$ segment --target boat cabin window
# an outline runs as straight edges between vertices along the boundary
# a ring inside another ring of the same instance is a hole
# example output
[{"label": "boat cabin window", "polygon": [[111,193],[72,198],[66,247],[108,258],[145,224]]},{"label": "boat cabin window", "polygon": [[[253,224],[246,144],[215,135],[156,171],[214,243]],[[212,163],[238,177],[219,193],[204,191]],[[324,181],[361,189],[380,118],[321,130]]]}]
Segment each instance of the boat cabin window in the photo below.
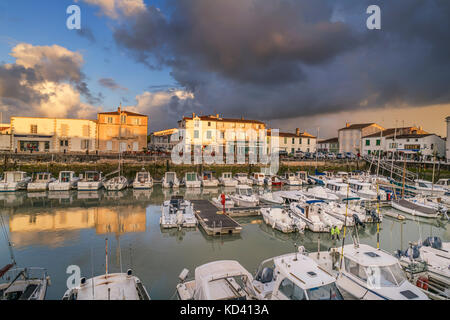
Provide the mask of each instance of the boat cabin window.
[{"label": "boat cabin window", "polygon": [[424,188],[428,188],[428,185],[422,182],[419,182],[418,184],[419,186]]},{"label": "boat cabin window", "polygon": [[356,262],[347,258],[345,258],[345,267],[346,271],[363,281],[367,281],[367,274],[365,268]]},{"label": "boat cabin window", "polygon": [[243,187],[242,189],[238,189],[238,193],[241,195],[250,196],[252,195],[252,189],[248,188],[249,189],[245,188],[245,190]]},{"label": "boat cabin window", "polygon": [[401,268],[398,264],[395,264],[390,266],[374,267],[366,267],[367,271],[373,280],[373,285],[377,285],[383,287],[392,287],[401,285],[405,279],[405,276]]},{"label": "boat cabin window", "polygon": [[229,173],[223,173],[223,178],[231,178],[231,174]]},{"label": "boat cabin window", "polygon": [[71,173],[69,172],[62,172],[61,175],[61,182],[69,182],[71,177]]},{"label": "boat cabin window", "polygon": [[89,181],[97,181],[99,178],[99,176],[97,172],[87,172],[86,175],[86,180]]},{"label": "boat cabin window", "polygon": [[196,174],[194,173],[187,173],[186,176],[186,180],[189,181],[196,181]]},{"label": "boat cabin window", "polygon": [[278,291],[282,294],[288,299],[293,300],[306,300],[306,296],[305,291],[301,288],[299,287],[289,279],[285,277],[281,282],[279,286]]},{"label": "boat cabin window", "polygon": [[335,283],[331,283],[326,285],[319,287],[308,289],[307,288],[307,293],[309,300],[343,300],[343,298]]}]

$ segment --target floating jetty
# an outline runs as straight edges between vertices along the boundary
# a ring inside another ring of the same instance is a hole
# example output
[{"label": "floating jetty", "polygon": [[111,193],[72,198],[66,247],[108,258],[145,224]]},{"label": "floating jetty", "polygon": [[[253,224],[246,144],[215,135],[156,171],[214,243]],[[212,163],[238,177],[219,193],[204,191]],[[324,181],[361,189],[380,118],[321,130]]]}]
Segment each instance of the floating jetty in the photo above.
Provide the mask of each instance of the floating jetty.
[{"label": "floating jetty", "polygon": [[218,208],[211,203],[210,201],[206,200],[191,200],[194,207],[194,211],[199,223],[208,235],[236,234],[240,233],[243,227],[233,219],[227,215],[218,213]]}]

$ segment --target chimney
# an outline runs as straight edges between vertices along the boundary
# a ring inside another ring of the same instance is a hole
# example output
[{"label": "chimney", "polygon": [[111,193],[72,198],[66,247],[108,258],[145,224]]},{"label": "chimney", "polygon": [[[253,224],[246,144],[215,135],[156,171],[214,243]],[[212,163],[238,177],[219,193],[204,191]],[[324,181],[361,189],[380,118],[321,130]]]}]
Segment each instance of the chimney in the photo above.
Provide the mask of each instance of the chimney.
[{"label": "chimney", "polygon": [[350,123],[346,122],[346,127],[349,127],[350,125]]},{"label": "chimney", "polygon": [[296,135],[299,136],[300,134],[300,129],[298,128],[296,128]]},{"label": "chimney", "polygon": [[192,118],[196,117],[195,116],[195,113],[192,113]]},{"label": "chimney", "polygon": [[119,115],[121,112],[121,107],[119,105],[118,110]]}]

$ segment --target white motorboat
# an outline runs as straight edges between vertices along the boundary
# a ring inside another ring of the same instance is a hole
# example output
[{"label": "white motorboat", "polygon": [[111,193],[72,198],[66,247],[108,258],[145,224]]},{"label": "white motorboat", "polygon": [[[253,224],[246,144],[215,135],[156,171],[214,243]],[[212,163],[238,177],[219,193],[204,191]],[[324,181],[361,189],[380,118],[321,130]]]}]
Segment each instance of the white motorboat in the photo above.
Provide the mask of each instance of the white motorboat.
[{"label": "white motorboat", "polygon": [[284,184],[283,183],[279,178],[278,176],[274,175],[268,175],[270,176],[266,176],[264,180],[265,181],[265,185],[270,186],[276,187],[280,187]]},{"label": "white motorboat", "polygon": [[[444,242],[438,237],[428,237],[420,244],[416,245],[412,245],[409,249],[404,252],[398,250],[397,255],[402,266],[410,272],[415,270],[411,266],[417,262],[424,262],[426,266],[422,273],[426,275],[426,280],[422,280],[431,286],[430,291],[436,291],[450,299],[450,242]],[[414,277],[415,282],[417,283],[417,277]],[[420,286],[425,289],[424,286]]]},{"label": "white motorboat", "polygon": [[342,222],[347,226],[355,226],[355,215],[358,221],[362,222],[366,219],[360,216],[348,208],[345,204],[334,202],[327,203],[326,202],[322,203],[318,203],[317,205],[320,206],[324,213]]},{"label": "white motorboat", "polygon": [[67,191],[78,188],[77,187],[77,185],[80,179],[78,176],[76,176],[74,171],[63,171],[59,172],[58,180],[54,181],[49,184],[49,190],[52,191]]},{"label": "white motorboat", "polygon": [[368,245],[362,244],[356,245],[350,244],[343,247],[343,260],[340,259],[341,248],[333,248],[328,251],[310,255],[320,266],[337,279],[336,283],[339,289],[356,299],[363,300],[428,300],[427,296],[417,287],[411,284],[407,279],[397,259],[393,256],[383,250],[374,248]]},{"label": "white motorboat", "polygon": [[333,193],[341,199],[341,200],[347,198],[359,198],[357,194],[350,190],[348,185],[345,183],[334,180],[330,180],[326,182],[325,186],[329,191]]},{"label": "white motorboat", "polygon": [[[218,197],[214,197],[212,200],[212,203],[217,207],[222,210],[225,205],[225,209],[233,208],[234,206],[234,202],[230,197],[230,196],[224,193],[223,194],[219,194]],[[224,197],[224,204],[223,204],[222,200]]]},{"label": "white motorboat", "polygon": [[250,179],[254,185],[260,186],[264,186],[265,182],[265,174],[261,172],[256,172],[251,175]]},{"label": "white motorboat", "polygon": [[232,174],[231,172],[223,172],[220,178],[219,179],[220,184],[225,187],[235,187],[237,186],[239,182],[235,179],[233,179]]},{"label": "white motorboat", "polygon": [[298,230],[303,232],[305,225],[304,223],[297,223],[299,219],[294,219],[288,210],[281,208],[261,208],[260,211],[261,214],[265,223],[270,226],[274,229],[278,230],[284,233],[290,233]]},{"label": "white motorboat", "polygon": [[[258,295],[258,299],[263,300],[343,300],[343,296],[336,284],[336,279],[333,277],[321,267],[311,258],[302,252],[283,255],[266,260],[261,263],[256,274],[253,283],[254,288]],[[304,251],[302,246],[299,250]]]},{"label": "white motorboat", "polygon": [[150,297],[145,287],[142,283],[139,278],[133,275],[130,269],[125,273],[114,273],[101,275],[88,279],[82,277],[80,285],[66,291],[62,299],[63,300],[150,300]]},{"label": "white motorboat", "polygon": [[162,228],[196,227],[197,223],[197,219],[194,212],[192,203],[186,200],[181,196],[172,196],[170,200],[164,201],[164,202],[161,208],[162,213],[160,220],[160,224]]},{"label": "white motorboat", "polygon": [[46,191],[48,188],[50,183],[54,182],[55,180],[52,176],[52,174],[48,172],[41,172],[39,173],[34,173],[31,182],[28,183],[27,187],[27,191],[30,192]]},{"label": "white motorboat", "polygon": [[186,172],[182,184],[187,188],[200,188],[202,183],[198,178],[196,173],[194,172]]},{"label": "white motorboat", "polygon": [[377,200],[379,195],[380,200],[386,200],[387,198],[386,192],[383,190],[379,189],[377,194],[377,190],[372,188],[372,184],[366,182],[362,182],[358,180],[353,179],[349,179],[347,182],[349,185],[350,189],[360,197],[365,199],[372,200]]},{"label": "white motorboat", "polygon": [[102,188],[103,186],[103,182],[102,173],[97,171],[86,171],[83,176],[83,177],[78,183],[77,187],[78,191],[96,191]]},{"label": "white motorboat", "polygon": [[12,192],[22,190],[26,190],[27,188],[28,183],[31,181],[31,177],[28,177],[26,172],[20,171],[6,171],[8,172],[4,172],[3,178],[0,182],[0,192]]},{"label": "white motorboat", "polygon": [[300,219],[305,222],[308,229],[313,232],[330,232],[330,227],[322,221],[318,212],[319,208],[314,206],[307,203],[292,202],[290,205],[290,209],[293,214]]},{"label": "white motorboat", "polygon": [[294,173],[298,181],[299,181],[303,184],[301,185],[306,185],[315,184],[315,182],[313,179],[309,178],[308,172],[304,171],[298,171]]},{"label": "white motorboat", "polygon": [[253,191],[251,187],[247,185],[239,185],[236,187],[236,191],[235,193],[230,195],[230,197],[234,202],[236,206],[243,207],[254,207],[258,205],[259,204],[259,200],[257,196],[253,194]]},{"label": "white motorboat", "polygon": [[201,178],[200,176],[202,186],[205,187],[218,187],[219,183],[219,180],[213,176],[213,172],[211,171],[203,171]]},{"label": "white motorboat", "polygon": [[180,185],[180,181],[179,181],[175,172],[166,172],[162,180],[162,187],[165,188],[178,188]]},{"label": "white motorboat", "polygon": [[153,180],[149,172],[144,169],[140,170],[142,171],[137,172],[135,178],[133,182],[133,189],[137,190],[146,189],[151,189],[153,186]]},{"label": "white motorboat", "polygon": [[104,184],[105,189],[109,191],[119,191],[124,189],[127,188],[128,184],[128,181],[126,177],[122,176],[116,176],[106,181]]},{"label": "white motorboat", "polygon": [[237,261],[229,260],[222,260],[208,263],[200,266],[195,269],[195,278],[192,280],[185,281],[190,271],[184,268],[179,277],[181,281],[176,288],[179,300],[251,300],[256,299],[256,294],[252,286],[253,279],[252,275],[241,265]]},{"label": "white motorboat", "polygon": [[417,194],[415,197],[407,199],[419,205],[422,205],[426,207],[430,207],[442,213],[446,213],[447,212],[449,207],[444,203],[442,201],[442,197],[430,196],[426,196],[422,194]]},{"label": "white motorboat", "polygon": [[414,216],[429,218],[436,218],[443,213],[431,206],[415,199],[411,198],[412,199],[404,199],[392,200],[391,203],[392,207],[396,209]]},{"label": "white motorboat", "polygon": [[245,185],[245,184],[250,185],[252,185],[252,181],[248,178],[248,174],[244,173],[236,173],[234,177],[234,179],[238,181],[238,184]]},{"label": "white motorboat", "polygon": [[263,203],[273,204],[276,205],[280,205],[284,204],[285,201],[284,198],[280,195],[284,192],[282,191],[278,191],[274,192],[265,192],[259,195],[259,201]]},{"label": "white motorboat", "polygon": [[293,186],[301,186],[302,184],[302,182],[297,178],[296,174],[291,172],[287,172],[280,176],[280,180],[282,181],[284,185]]},{"label": "white motorboat", "polygon": [[442,178],[438,180],[435,185],[439,187],[443,188],[447,190],[447,192],[450,192],[450,178]]},{"label": "white motorboat", "polygon": [[433,195],[438,196],[443,195],[448,191],[442,186],[437,184],[433,184],[432,182],[426,180],[416,179],[414,182],[414,186],[416,190],[416,192],[426,195]]},{"label": "white motorboat", "polygon": [[0,270],[0,300],[44,300],[46,295],[47,288],[50,284],[50,279],[45,268],[22,268],[10,269],[15,264],[9,264]]},{"label": "white motorboat", "polygon": [[314,186],[316,187],[309,188],[303,191],[303,193],[307,196],[311,198],[329,201],[338,201],[340,198],[336,195],[334,193],[327,191],[329,190],[322,186]]}]

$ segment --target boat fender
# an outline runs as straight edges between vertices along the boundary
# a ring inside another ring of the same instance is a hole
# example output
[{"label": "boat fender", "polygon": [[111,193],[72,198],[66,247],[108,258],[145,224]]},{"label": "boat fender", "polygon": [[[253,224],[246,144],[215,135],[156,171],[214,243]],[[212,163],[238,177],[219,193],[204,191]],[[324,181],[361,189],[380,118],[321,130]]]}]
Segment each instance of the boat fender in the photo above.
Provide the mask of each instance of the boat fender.
[{"label": "boat fender", "polygon": [[128,269],[127,272],[127,276],[131,276],[132,274],[132,269]]},{"label": "boat fender", "polygon": [[429,282],[428,278],[424,276],[420,276],[417,281],[416,284],[416,286],[423,289],[424,290],[428,290],[428,282]]}]

